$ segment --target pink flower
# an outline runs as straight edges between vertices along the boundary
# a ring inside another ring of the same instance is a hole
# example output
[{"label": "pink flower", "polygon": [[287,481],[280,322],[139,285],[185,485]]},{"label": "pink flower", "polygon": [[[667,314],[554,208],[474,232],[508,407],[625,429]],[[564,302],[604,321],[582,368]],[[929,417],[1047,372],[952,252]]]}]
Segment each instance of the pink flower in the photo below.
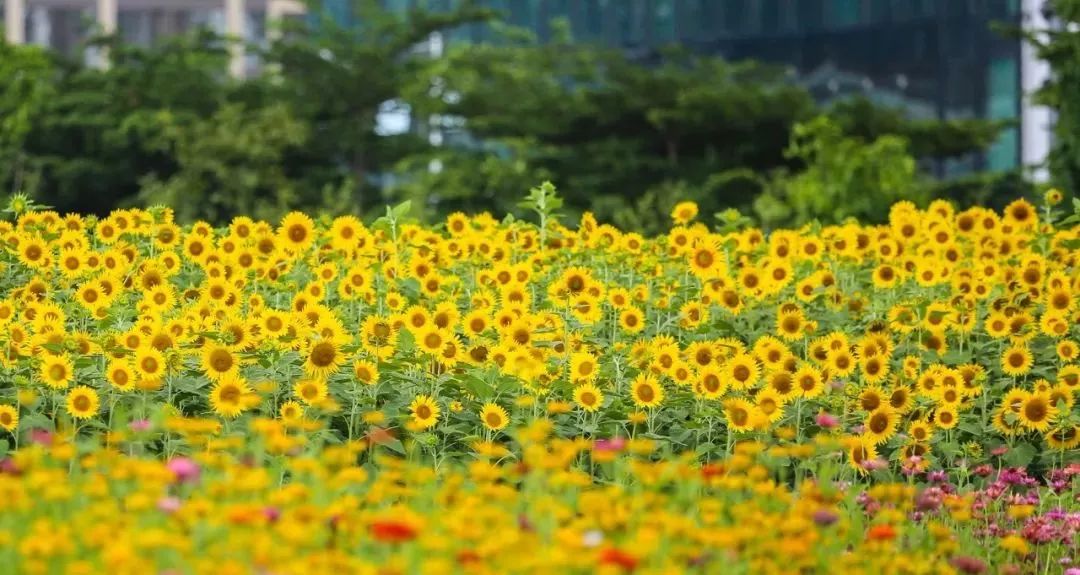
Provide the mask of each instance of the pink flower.
[{"label": "pink flower", "polygon": [[169,496],[171,497],[164,497],[158,500],[157,507],[160,511],[171,514],[179,510],[182,505],[180,498]]},{"label": "pink flower", "polygon": [[886,460],[879,458],[875,459],[867,460],[862,462],[862,467],[869,471],[884,469],[888,467],[888,463]]},{"label": "pink flower", "polygon": [[615,452],[620,451],[625,447],[626,441],[623,437],[615,437],[610,439],[600,439],[595,441],[594,446],[594,451],[613,451]]},{"label": "pink flower", "polygon": [[838,514],[826,509],[819,509],[813,513],[813,521],[820,526],[828,526],[834,524],[839,518]]},{"label": "pink flower", "polygon": [[199,480],[200,473],[200,469],[197,463],[192,459],[185,457],[176,457],[169,460],[167,464],[168,469],[174,473],[177,482],[184,483],[193,483]]},{"label": "pink flower", "polygon": [[837,427],[839,424],[839,420],[834,416],[826,412],[821,412],[816,416],[815,421],[818,426],[827,429],[831,429]]},{"label": "pink flower", "polygon": [[151,421],[144,419],[140,419],[138,420],[134,420],[129,423],[129,429],[134,432],[144,432],[148,431],[152,428]]},{"label": "pink flower", "polygon": [[53,440],[52,434],[50,431],[43,429],[35,429],[30,432],[30,441],[33,443],[45,446],[51,445]]}]

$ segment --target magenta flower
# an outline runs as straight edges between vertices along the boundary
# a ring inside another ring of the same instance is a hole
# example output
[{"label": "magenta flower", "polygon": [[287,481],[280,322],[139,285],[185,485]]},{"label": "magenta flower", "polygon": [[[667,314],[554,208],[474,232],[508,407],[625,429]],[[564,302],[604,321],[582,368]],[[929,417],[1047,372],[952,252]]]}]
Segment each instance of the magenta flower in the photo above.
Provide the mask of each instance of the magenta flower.
[{"label": "magenta flower", "polygon": [[177,482],[182,483],[193,483],[199,480],[200,473],[200,469],[197,463],[192,459],[185,457],[176,457],[169,460],[167,464],[168,469],[174,473]]},{"label": "magenta flower", "polygon": [[821,412],[816,416],[815,421],[817,425],[823,428],[830,429],[837,427],[839,424],[838,418],[826,412]]}]

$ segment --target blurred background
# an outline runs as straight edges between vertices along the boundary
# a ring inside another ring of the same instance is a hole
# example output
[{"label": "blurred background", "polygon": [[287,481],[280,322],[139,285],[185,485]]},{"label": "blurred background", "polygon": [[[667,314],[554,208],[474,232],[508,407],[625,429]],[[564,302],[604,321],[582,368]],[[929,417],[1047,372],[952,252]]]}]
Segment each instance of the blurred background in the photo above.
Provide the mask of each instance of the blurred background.
[{"label": "blurred background", "polygon": [[670,207],[680,199],[696,200],[707,215],[733,209],[767,228],[854,217],[880,221],[899,198],[922,203],[938,197],[996,207],[1053,185],[1072,194],[1080,174],[1080,0],[273,0],[2,0],[5,42],[0,45],[0,197],[22,192],[63,212],[105,213],[117,207],[167,204],[185,221],[225,222],[239,214],[276,219],[291,208],[326,214],[382,212],[384,205],[411,199],[414,216],[431,221],[454,211],[512,213],[525,191],[546,179],[556,184],[571,214],[592,210],[600,220],[648,233],[666,228]]}]

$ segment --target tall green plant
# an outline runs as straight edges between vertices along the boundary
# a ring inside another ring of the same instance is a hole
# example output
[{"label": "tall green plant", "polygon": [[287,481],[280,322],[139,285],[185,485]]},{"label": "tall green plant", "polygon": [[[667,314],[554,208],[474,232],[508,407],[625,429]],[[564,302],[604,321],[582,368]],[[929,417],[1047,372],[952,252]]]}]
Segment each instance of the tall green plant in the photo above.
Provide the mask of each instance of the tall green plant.
[{"label": "tall green plant", "polygon": [[837,223],[851,217],[880,222],[887,214],[889,206],[897,200],[906,199],[920,203],[925,200],[925,188],[917,183],[915,161],[908,151],[907,141],[896,135],[886,135],[869,142],[845,135],[836,123],[822,115],[808,122],[795,125],[786,155],[806,166],[804,170],[794,174],[781,174],[772,181],[766,192],[754,201],[754,209],[766,226],[799,226],[808,222]]}]

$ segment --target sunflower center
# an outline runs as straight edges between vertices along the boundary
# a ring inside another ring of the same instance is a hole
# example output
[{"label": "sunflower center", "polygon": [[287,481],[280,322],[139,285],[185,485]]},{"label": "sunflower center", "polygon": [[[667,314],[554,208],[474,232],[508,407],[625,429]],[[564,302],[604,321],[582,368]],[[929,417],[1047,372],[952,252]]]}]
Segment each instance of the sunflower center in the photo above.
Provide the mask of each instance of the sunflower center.
[{"label": "sunflower center", "polygon": [[67,375],[66,367],[57,364],[50,367],[49,371],[48,371],[50,379],[54,381],[59,381],[65,379]]},{"label": "sunflower center", "polygon": [[308,234],[307,230],[301,224],[295,224],[288,229],[288,236],[290,240],[296,243],[301,243],[307,238]]},{"label": "sunflower center", "polygon": [[732,374],[734,378],[738,381],[743,382],[747,381],[750,377],[751,371],[747,366],[743,365],[737,365],[733,370]]},{"label": "sunflower center", "polygon": [[236,403],[240,397],[240,391],[236,386],[228,385],[222,388],[219,394],[221,400],[226,403]]},{"label": "sunflower center", "polygon": [[1040,399],[1036,399],[1028,402],[1024,407],[1024,414],[1031,422],[1041,422],[1047,417],[1047,405]]},{"label": "sunflower center", "polygon": [[317,367],[324,368],[332,365],[337,353],[333,345],[328,342],[320,342],[313,347],[311,353],[311,362]]},{"label": "sunflower center", "polygon": [[214,370],[218,372],[225,372],[231,369],[233,365],[233,359],[230,353],[225,350],[219,349],[212,352],[211,354],[209,363]]}]

